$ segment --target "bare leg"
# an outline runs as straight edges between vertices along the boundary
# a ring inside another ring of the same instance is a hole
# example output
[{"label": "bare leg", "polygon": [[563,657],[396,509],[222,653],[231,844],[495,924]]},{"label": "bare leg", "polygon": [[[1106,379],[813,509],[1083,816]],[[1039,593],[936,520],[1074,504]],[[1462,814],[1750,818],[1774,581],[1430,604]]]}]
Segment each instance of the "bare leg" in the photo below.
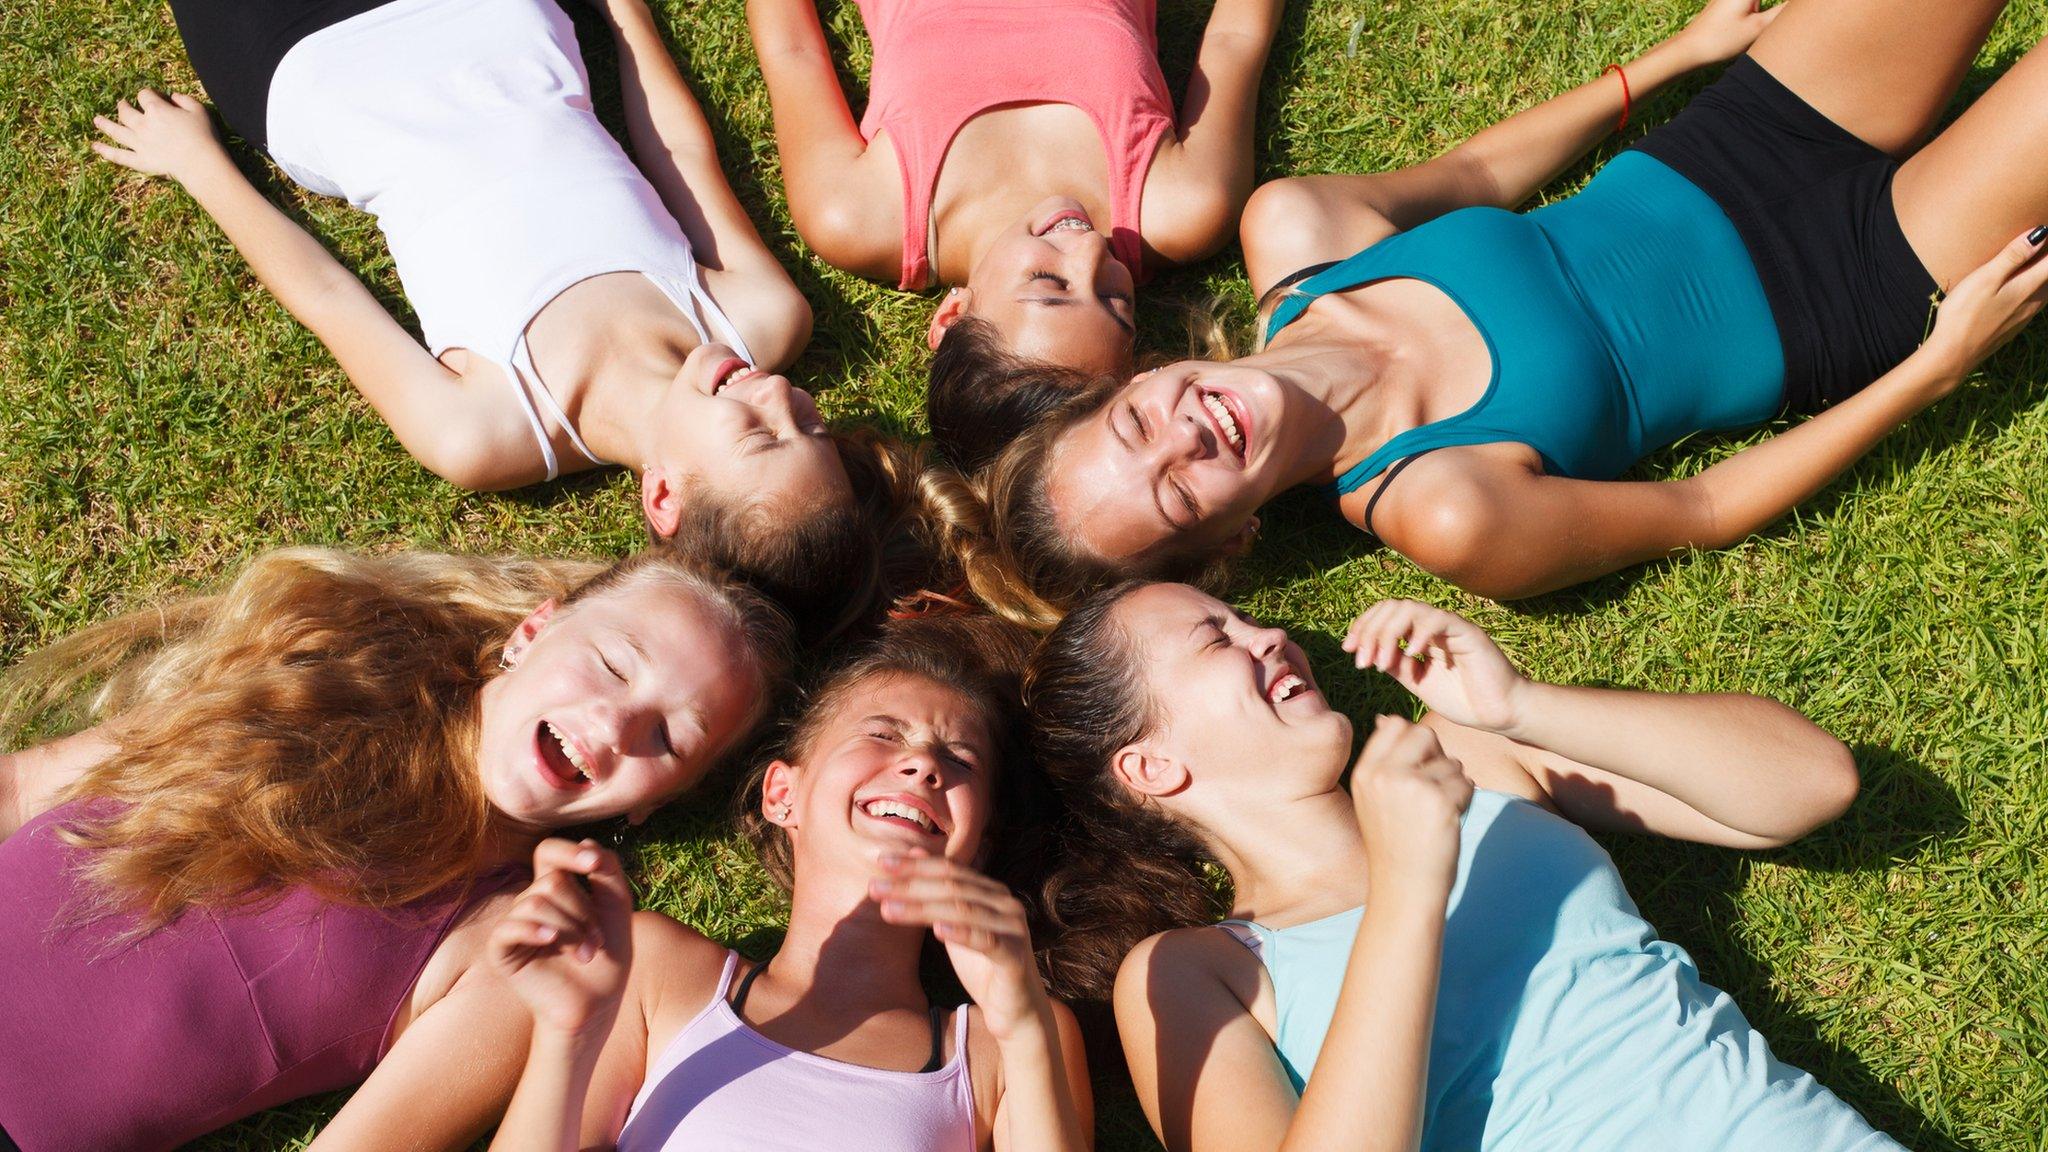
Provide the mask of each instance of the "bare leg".
[{"label": "bare leg", "polygon": [[1758,39],[1749,54],[1773,76],[1824,115],[1864,141],[1895,156],[1904,156],[1927,137],[2008,0],[1790,0],[1785,10]]},{"label": "bare leg", "polygon": [[1978,266],[2018,234],[2048,221],[2048,165],[2041,162],[2048,140],[2048,40],[2036,45],[1953,124],[1903,165],[1894,182],[1894,202],[1904,234],[1935,280],[1945,287]]}]

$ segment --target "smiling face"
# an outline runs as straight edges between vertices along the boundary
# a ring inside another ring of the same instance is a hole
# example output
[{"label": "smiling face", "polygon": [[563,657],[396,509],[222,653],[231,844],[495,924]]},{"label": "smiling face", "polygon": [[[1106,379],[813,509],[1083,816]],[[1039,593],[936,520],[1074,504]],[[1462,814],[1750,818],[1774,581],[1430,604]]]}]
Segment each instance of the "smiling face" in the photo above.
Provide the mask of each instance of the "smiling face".
[{"label": "smiling face", "polygon": [[[643,492],[691,493],[717,500],[773,502],[781,515],[799,519],[822,507],[851,505],[851,486],[835,446],[811,396],[781,376],[755,370],[726,345],[704,344],[691,352],[652,417],[659,432],[656,450],[643,478]],[[662,518],[658,495],[648,495],[650,519],[660,528]]]},{"label": "smiling face", "polygon": [[798,876],[815,869],[866,874],[881,853],[916,849],[970,863],[980,854],[993,813],[993,788],[1001,757],[990,719],[973,697],[925,677],[898,671],[874,674],[836,696],[832,714],[815,726],[797,765],[779,761],[768,771],[763,788],[763,810],[789,833]]},{"label": "smiling face", "polygon": [[1107,235],[1098,231],[1078,201],[1057,197],[1043,202],[992,240],[967,279],[967,311],[995,326],[1015,354],[1092,372],[1123,374],[1130,365],[1135,328],[1133,272],[1111,254]]},{"label": "smiling face", "polygon": [[1297,399],[1292,389],[1264,370],[1226,363],[1182,361],[1135,379],[1054,442],[1045,467],[1046,496],[1064,536],[1077,547],[1118,567],[1135,570],[1166,549],[1197,553],[1220,552],[1245,535],[1257,509],[1283,487],[1291,458],[1279,433]]},{"label": "smiling face", "polygon": [[506,647],[514,665],[482,689],[479,764],[488,801],[515,825],[532,830],[551,830],[628,813],[638,819],[699,780],[754,717],[762,680],[734,623],[720,607],[674,580],[649,575],[557,610],[551,601],[522,623]]},{"label": "smiling face", "polygon": [[[1348,717],[1332,708],[1317,687],[1305,655],[1280,628],[1260,626],[1222,602],[1182,584],[1156,584],[1135,590],[1116,605],[1112,621],[1130,638],[1135,650],[1132,665],[1151,704],[1152,729],[1115,756],[1120,774],[1174,765],[1212,791],[1238,785],[1269,790],[1279,778],[1315,787],[1333,785],[1345,766],[1352,730]],[[1133,756],[1153,760],[1149,768],[1132,761]]]}]

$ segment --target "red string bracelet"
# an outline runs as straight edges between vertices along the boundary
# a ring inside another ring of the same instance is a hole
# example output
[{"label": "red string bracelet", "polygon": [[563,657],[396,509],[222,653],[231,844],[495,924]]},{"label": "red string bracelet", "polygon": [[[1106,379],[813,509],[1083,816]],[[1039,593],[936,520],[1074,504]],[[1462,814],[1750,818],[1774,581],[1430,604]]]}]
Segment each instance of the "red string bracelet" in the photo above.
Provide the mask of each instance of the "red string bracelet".
[{"label": "red string bracelet", "polygon": [[1610,64],[1603,69],[1602,76],[1610,72],[1617,74],[1620,78],[1624,97],[1623,109],[1619,120],[1614,130],[1616,134],[1621,133],[1626,127],[1630,118],[1632,99],[1629,83],[1624,69],[1618,64]]}]

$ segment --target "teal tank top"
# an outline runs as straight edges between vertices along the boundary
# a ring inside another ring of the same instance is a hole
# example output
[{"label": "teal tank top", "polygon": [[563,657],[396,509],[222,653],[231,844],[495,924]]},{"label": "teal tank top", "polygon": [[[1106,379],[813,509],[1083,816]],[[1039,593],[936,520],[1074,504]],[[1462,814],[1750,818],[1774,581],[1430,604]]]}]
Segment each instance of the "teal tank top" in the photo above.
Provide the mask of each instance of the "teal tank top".
[{"label": "teal tank top", "polygon": [[[1727,994],[1704,983],[1685,950],[1658,938],[1633,905],[1608,854],[1576,825],[1519,798],[1480,790],[1464,819],[1457,879],[1450,899],[1429,1063],[1422,1148],[1430,1152],[1573,1149],[1577,1152],[1724,1152],[1904,1152],[1808,1074],[1778,1061]],[[1314,1073],[1363,910],[1278,930],[1238,920],[1225,925],[1257,949],[1275,987],[1279,1054],[1298,1091]]]},{"label": "teal tank top", "polygon": [[1523,214],[1489,208],[1464,208],[1390,237],[1302,281],[1275,309],[1266,328],[1269,340],[1322,295],[1385,279],[1415,279],[1434,285],[1458,304],[1485,340],[1494,368],[1483,396],[1459,415],[1400,433],[1338,478],[1335,494],[1349,493],[1397,462],[1442,447],[1508,441],[1526,444],[1539,454],[1548,473],[1582,479],[1614,479],[1652,451],[1693,433],[1751,425],[1770,418],[1782,407],[1786,365],[1777,327],[1748,251],[1722,208],[1691,182],[1643,152],[1626,152],[1609,162],[1578,195]]}]

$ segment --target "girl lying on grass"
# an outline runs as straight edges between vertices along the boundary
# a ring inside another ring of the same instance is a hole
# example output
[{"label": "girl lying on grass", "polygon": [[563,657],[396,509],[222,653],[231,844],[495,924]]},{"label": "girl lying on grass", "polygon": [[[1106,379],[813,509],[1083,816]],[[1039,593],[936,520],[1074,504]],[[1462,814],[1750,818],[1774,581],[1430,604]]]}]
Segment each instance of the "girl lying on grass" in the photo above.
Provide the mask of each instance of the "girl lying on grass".
[{"label": "girl lying on grass", "polygon": [[1135,285],[1153,268],[1205,258],[1226,244],[1252,187],[1252,137],[1259,80],[1283,8],[1279,0],[1220,0],[1211,12],[1178,116],[1158,64],[1154,0],[1057,0],[1053,3],[961,5],[938,0],[860,0],[859,9],[874,50],[867,109],[856,124],[838,79],[813,0],[748,0],[749,24],[769,91],[791,216],[803,240],[829,264],[910,290],[952,284],[931,320],[930,425],[954,465],[975,470],[1048,406],[1102,373],[1127,376],[1132,360]]},{"label": "girl lying on grass", "polygon": [[[1642,831],[1746,849],[1785,844],[1842,813],[1858,788],[1855,765],[1843,746],[1788,707],[1747,695],[1682,696],[1564,687],[1525,680],[1481,631],[1460,617],[1413,602],[1383,601],[1356,619],[1343,643],[1360,664],[1386,671],[1433,709],[1419,724],[1382,716],[1344,787],[1353,726],[1321,697],[1302,652],[1285,636],[1182,584],[1127,584],[1092,598],[1065,620],[1035,657],[1026,687],[1037,752],[1075,811],[1076,831],[1049,892],[1049,916],[1063,928],[1054,983],[1099,996],[1111,992],[1139,1100],[1173,1152],[1278,1149],[1727,1149],[1835,1152],[1899,1148],[1805,1073],[1780,1063],[1726,994],[1704,983],[1689,957],[1642,921],[1609,857],[1580,827]],[[1224,867],[1235,892],[1230,918],[1218,926],[1199,860]]]},{"label": "girl lying on grass", "polygon": [[[533,1011],[533,1038],[524,1075],[492,1149],[691,1148],[954,1150],[1088,1148],[1090,1095],[1078,1031],[1068,1010],[1048,998],[1037,974],[1024,905],[990,876],[1025,872],[1032,769],[1021,751],[1015,680],[1029,646],[1019,630],[990,619],[932,618],[897,622],[828,678],[789,736],[784,757],[766,764],[742,794],[747,827],[769,871],[791,891],[788,933],[772,959],[754,964],[657,912],[636,912],[616,858],[589,842],[546,841],[535,853],[535,881],[492,934],[492,962]],[[947,1010],[931,1003],[919,978],[920,956],[935,935],[973,1004]]]},{"label": "girl lying on grass", "polygon": [[[1952,124],[1923,146],[2003,5],[2002,0],[1799,0],[1758,12],[1754,0],[1712,0],[1684,30],[1614,73],[1491,127],[1439,157],[1394,173],[1293,178],[1262,187],[1248,206],[1241,231],[1250,280],[1263,299],[1260,351],[1232,362],[1183,361],[1074,403],[1014,445],[989,478],[997,530],[1023,578],[1057,606],[1121,575],[1210,581],[1223,558],[1249,544],[1260,506],[1291,486],[1322,485],[1345,518],[1444,579],[1497,599],[1539,594],[1685,549],[1731,547],[1818,491],[1899,425],[1949,392],[2042,307],[2048,213],[2048,50],[2037,46]],[[1681,113],[1604,166],[1581,193],[1524,214],[1508,212],[1597,145],[1639,99],[1677,77],[1748,51]],[[1695,432],[1755,425],[1788,410],[1812,417],[1685,480],[1617,481],[1646,454]],[[1928,329],[1937,286],[1948,294]]]},{"label": "girl lying on grass", "polygon": [[768,370],[792,361],[808,339],[810,310],[747,216],[721,172],[710,130],[641,0],[599,3],[614,31],[634,164],[595,116],[573,26],[552,0],[177,0],[172,6],[196,71],[229,125],[310,191],[345,198],[376,216],[426,340],[424,348],[325,247],[261,194],[235,166],[196,99],[145,92],[95,122],[108,138],[93,147],[114,164],[178,180],[220,226],[283,305],[314,331],[409,452],[430,470],[467,489],[508,489],[615,462],[641,475],[643,508],[657,536],[671,535],[686,512],[722,510],[733,554],[717,559],[793,591],[819,595],[863,545],[856,447],[834,441],[808,394]]},{"label": "girl lying on grass", "polygon": [[108,620],[30,656],[5,674],[0,726],[11,732],[56,707],[88,728],[0,759],[0,1130],[34,1152],[170,1149],[269,1106],[362,1083],[313,1148],[462,1148],[501,1113],[516,1081],[527,1021],[485,962],[488,931],[516,895],[526,861],[550,831],[620,817],[637,821],[702,778],[766,716],[789,662],[787,620],[761,597],[665,547],[604,568],[581,562],[288,549],[257,558],[227,590]]}]

